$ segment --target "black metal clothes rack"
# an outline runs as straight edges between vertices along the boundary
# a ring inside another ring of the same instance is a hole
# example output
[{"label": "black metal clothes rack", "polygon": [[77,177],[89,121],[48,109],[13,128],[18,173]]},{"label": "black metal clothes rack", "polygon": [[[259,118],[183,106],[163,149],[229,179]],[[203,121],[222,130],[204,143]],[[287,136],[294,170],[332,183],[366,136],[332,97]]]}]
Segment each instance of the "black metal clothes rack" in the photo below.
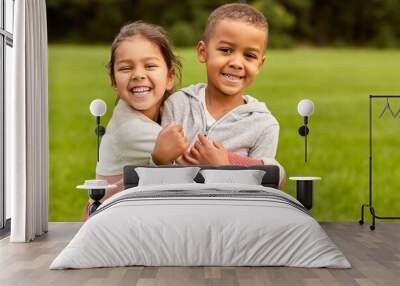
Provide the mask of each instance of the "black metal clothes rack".
[{"label": "black metal clothes rack", "polygon": [[[364,224],[364,208],[369,208],[372,218],[372,225],[370,225],[370,230],[375,230],[375,219],[388,220],[393,220],[400,219],[400,217],[391,217],[379,216],[377,215],[373,206],[372,193],[372,160],[373,162],[372,153],[372,103],[373,99],[384,99],[388,100],[390,98],[400,98],[400,95],[370,95],[369,98],[369,204],[362,204],[361,209],[361,219],[359,220],[359,224],[362,225]],[[382,112],[381,116],[384,113]]]}]

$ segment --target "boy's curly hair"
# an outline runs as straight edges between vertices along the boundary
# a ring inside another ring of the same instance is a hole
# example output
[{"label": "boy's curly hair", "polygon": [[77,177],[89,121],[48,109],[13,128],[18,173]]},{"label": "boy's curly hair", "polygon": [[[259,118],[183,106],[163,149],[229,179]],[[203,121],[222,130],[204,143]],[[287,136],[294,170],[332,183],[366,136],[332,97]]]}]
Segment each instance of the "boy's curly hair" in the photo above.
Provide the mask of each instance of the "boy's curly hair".
[{"label": "boy's curly hair", "polygon": [[265,17],[261,12],[250,6],[246,4],[234,3],[230,4],[226,4],[219,7],[212,12],[208,18],[206,26],[203,35],[203,41],[207,43],[211,35],[214,31],[217,24],[222,20],[226,19],[244,22],[266,31],[266,42],[268,35],[268,25],[267,21]]}]

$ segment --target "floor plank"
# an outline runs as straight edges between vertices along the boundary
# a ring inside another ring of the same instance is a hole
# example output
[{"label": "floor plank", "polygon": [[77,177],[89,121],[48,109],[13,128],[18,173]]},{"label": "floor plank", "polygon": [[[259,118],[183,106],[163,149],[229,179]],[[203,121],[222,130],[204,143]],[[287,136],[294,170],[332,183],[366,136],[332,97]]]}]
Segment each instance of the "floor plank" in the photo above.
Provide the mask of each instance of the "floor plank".
[{"label": "floor plank", "polygon": [[364,286],[377,285],[399,285],[397,277],[400,272],[400,223],[378,223],[376,231],[370,231],[367,225],[361,226],[355,223],[320,223],[331,238],[343,252],[352,264],[353,269],[315,269],[280,267],[146,267],[142,266],[77,270],[64,270],[50,271],[48,267],[57,254],[62,250],[80,228],[81,223],[49,223],[49,232],[31,243],[10,243],[8,238],[0,239],[0,285],[4,286],[31,285],[71,285],[111,285],[164,286],[196,285],[194,286],[223,285],[235,286],[294,285],[316,286],[321,285],[360,285]]}]

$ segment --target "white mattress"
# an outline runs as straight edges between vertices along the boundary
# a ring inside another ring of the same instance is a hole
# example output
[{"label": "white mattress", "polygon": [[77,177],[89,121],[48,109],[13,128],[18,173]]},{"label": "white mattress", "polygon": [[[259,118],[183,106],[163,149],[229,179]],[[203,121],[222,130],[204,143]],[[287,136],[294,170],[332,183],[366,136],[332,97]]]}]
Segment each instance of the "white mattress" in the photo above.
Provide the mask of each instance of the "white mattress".
[{"label": "white mattress", "polygon": [[262,186],[222,184],[181,184],[175,185],[138,187],[126,190],[112,197],[102,204],[97,213],[86,222],[72,240],[51,264],[50,269],[108,267],[134,265],[157,266],[279,266],[350,268],[350,264],[316,221],[290,196],[280,191]]}]

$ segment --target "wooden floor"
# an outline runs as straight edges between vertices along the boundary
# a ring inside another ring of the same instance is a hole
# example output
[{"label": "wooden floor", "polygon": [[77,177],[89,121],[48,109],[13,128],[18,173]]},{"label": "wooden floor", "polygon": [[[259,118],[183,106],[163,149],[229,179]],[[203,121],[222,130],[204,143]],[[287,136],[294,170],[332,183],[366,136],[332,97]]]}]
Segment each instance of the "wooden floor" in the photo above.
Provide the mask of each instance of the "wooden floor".
[{"label": "wooden floor", "polygon": [[49,233],[31,243],[23,244],[9,243],[9,238],[0,240],[0,286],[35,285],[69,286],[82,285],[165,285],[169,286],[188,285],[293,285],[400,285],[400,223],[378,223],[375,231],[370,231],[367,225],[361,226],[355,223],[321,223],[323,227],[349,260],[354,268],[348,270],[334,269],[312,269],[281,267],[130,267],[75,270],[48,270],[49,265],[58,253],[63,249],[80,227],[82,223],[49,223]]}]

